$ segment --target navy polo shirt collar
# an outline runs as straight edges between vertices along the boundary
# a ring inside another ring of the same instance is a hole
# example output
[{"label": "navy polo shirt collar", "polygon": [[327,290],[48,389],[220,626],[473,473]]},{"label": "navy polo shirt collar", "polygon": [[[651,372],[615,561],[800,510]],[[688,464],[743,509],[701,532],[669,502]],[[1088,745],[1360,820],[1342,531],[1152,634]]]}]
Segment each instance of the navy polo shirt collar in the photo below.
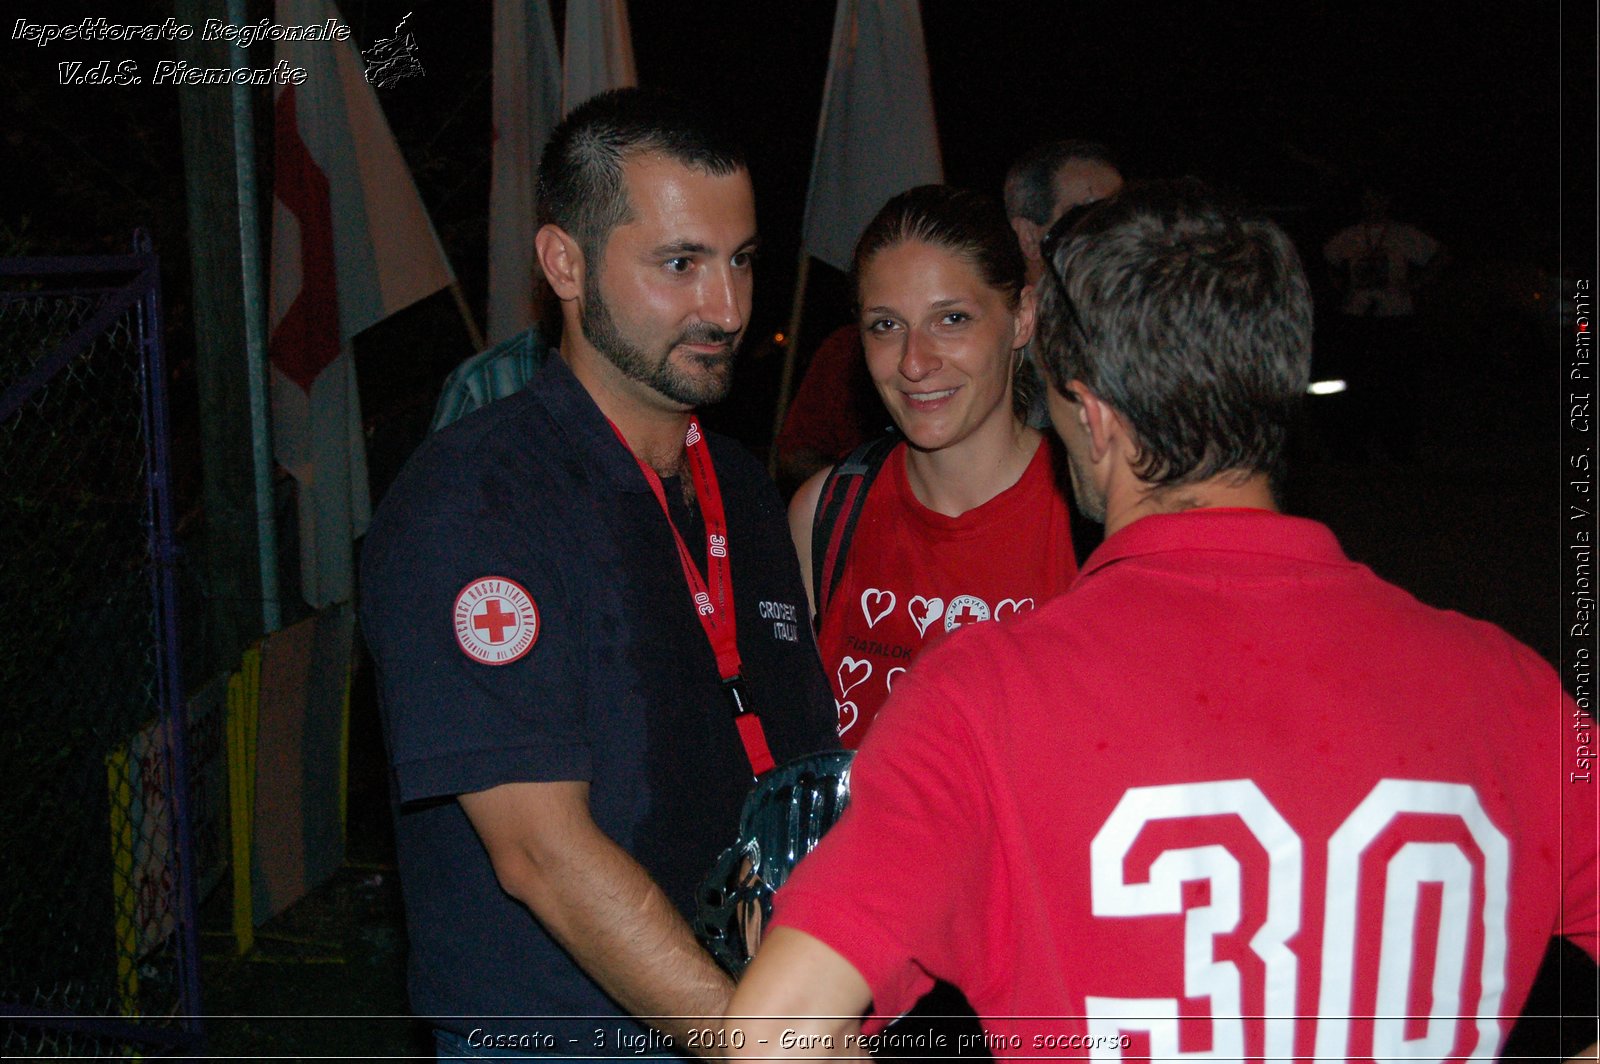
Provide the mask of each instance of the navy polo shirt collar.
[{"label": "navy polo shirt collar", "polygon": [[598,406],[558,351],[552,351],[540,375],[531,386],[534,394],[552,417],[575,453],[582,456],[590,467],[600,471],[615,490],[647,494],[650,490],[634,457],[618,438]]},{"label": "navy polo shirt collar", "polygon": [[1238,508],[1205,508],[1174,513],[1150,515],[1136,520],[1106,539],[1090,556],[1080,571],[1079,581],[1121,560],[1178,551],[1205,551],[1265,555],[1318,564],[1347,566],[1351,564],[1331,530],[1319,522],[1260,509]]}]

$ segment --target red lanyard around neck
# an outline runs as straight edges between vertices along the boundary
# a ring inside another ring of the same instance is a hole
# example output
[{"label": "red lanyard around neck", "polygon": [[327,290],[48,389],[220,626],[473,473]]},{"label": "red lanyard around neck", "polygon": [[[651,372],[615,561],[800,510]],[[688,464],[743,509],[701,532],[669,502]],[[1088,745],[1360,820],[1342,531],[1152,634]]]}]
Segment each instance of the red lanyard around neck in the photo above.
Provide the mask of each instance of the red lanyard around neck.
[{"label": "red lanyard around neck", "polygon": [[702,574],[672,518],[662,480],[653,467],[633,453],[621,431],[607,419],[619,440],[634,458],[663,511],[672,530],[682,571],[700,622],[716,658],[718,670],[733,707],[734,718],[755,776],[775,767],[758,714],[750,704],[743,684],[737,639],[725,509],[707,445],[697,419],[691,415],[685,441],[693,486],[706,532],[706,554],[710,580]]}]

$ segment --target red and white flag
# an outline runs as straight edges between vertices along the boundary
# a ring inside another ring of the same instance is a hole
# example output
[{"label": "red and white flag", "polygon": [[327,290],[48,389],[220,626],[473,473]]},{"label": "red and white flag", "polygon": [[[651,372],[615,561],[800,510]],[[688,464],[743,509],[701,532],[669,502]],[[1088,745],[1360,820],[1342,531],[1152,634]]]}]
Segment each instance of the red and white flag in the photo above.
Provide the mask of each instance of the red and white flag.
[{"label": "red and white flag", "polygon": [[847,270],[856,241],[868,221],[889,197],[914,186],[943,181],[921,16],[917,0],[838,0],[831,52],[803,226],[803,244],[809,254],[840,270]]},{"label": "red and white flag", "polygon": [[563,114],[568,113],[593,96],[614,88],[630,87],[638,85],[626,0],[571,0],[567,5],[564,44]]},{"label": "red and white flag", "polygon": [[495,0],[493,19],[493,141],[490,192],[488,342],[494,345],[519,333],[534,322],[533,295],[538,275],[534,255],[536,171],[544,146],[561,115],[561,69],[548,0]]},{"label": "red and white flag", "polygon": [[[275,455],[297,482],[302,588],[306,601],[317,607],[349,599],[353,589],[353,540],[365,531],[371,516],[365,446],[350,339],[382,319],[454,282],[454,277],[352,42],[280,41],[274,58],[309,73],[303,84],[279,86],[275,96],[275,152],[269,350]],[[284,25],[314,25],[339,15],[329,0],[277,0],[277,21]]]}]

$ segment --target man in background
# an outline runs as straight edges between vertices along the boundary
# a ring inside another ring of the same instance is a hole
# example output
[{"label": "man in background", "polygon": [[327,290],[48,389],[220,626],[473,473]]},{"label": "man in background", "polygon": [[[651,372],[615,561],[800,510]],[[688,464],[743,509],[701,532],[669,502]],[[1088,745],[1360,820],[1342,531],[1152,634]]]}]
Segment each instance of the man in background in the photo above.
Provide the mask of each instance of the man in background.
[{"label": "man in background", "polygon": [[1004,203],[1026,263],[1028,284],[1037,284],[1044,271],[1040,242],[1053,223],[1070,209],[1109,197],[1121,189],[1125,181],[1107,146],[1097,142],[1079,139],[1055,139],[1038,144],[1021,155],[1008,170],[1004,185]]},{"label": "man in background", "polygon": [[[1426,354],[1417,321],[1417,293],[1442,270],[1446,256],[1439,242],[1418,228],[1393,218],[1391,196],[1377,188],[1367,187],[1361,197],[1362,220],[1336,233],[1322,249],[1341,299],[1331,342],[1344,353],[1352,398],[1361,405],[1380,444],[1393,459],[1408,460],[1414,455],[1421,416],[1418,407],[1424,397],[1421,366]],[[1357,437],[1355,457],[1362,458],[1366,441]]]}]

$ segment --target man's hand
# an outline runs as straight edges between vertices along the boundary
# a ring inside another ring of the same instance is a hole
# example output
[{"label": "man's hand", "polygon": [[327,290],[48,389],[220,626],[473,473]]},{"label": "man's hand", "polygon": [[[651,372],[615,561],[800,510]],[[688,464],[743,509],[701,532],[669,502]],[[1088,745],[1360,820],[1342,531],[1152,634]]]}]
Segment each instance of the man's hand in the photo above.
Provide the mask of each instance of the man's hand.
[{"label": "man's hand", "polygon": [[727,1005],[733,988],[730,980],[698,944],[690,928],[645,870],[597,827],[590,814],[587,782],[510,783],[458,799],[488,851],[501,887],[528,907],[552,936],[576,959],[585,971],[631,1013],[647,1020],[685,1047],[687,1031],[714,1023]]},{"label": "man's hand", "polygon": [[740,982],[723,1025],[729,1034],[728,1044],[740,1046],[730,1052],[736,1058],[862,1056],[861,1047],[845,1044],[848,1036],[860,1033],[862,1015],[871,1003],[871,990],[857,970],[840,954],[814,937],[790,928],[778,927],[771,932]]}]

